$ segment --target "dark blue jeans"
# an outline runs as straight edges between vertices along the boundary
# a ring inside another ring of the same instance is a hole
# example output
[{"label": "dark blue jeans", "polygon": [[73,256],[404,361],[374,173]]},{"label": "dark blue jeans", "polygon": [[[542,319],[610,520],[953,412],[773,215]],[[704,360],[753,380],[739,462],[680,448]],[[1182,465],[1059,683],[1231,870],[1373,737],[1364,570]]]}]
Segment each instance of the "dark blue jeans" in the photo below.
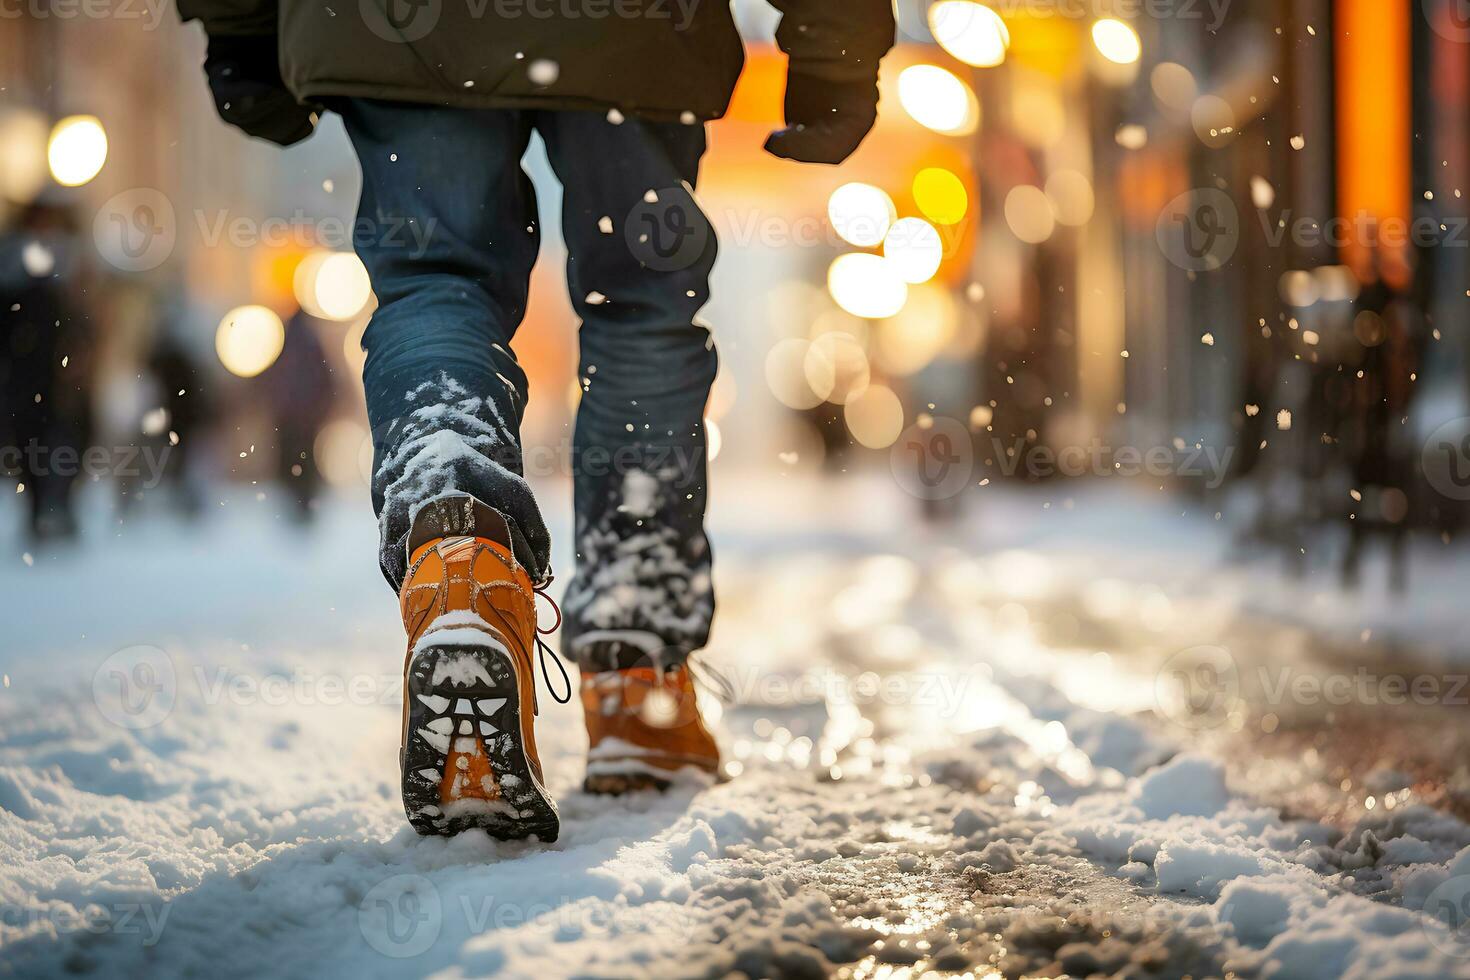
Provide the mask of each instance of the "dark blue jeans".
[{"label": "dark blue jeans", "polygon": [[355,241],[380,303],[364,336],[366,396],[375,449],[373,502],[380,521],[382,569],[396,590],[406,572],[405,540],[413,514],[427,501],[452,493],[470,493],[509,517],[517,556],[539,582],[550,577],[548,532],[526,477],[519,429],[529,387],[510,345],[525,310],[540,235],[533,186],[519,165],[533,130],[540,133],[564,191],[563,222],[570,292],[580,320],[580,402],[569,464],[574,478],[576,567],[564,600],[563,644],[584,668],[603,669],[654,659],[676,662],[706,642],[713,611],[709,547],[703,525],[706,496],[705,406],[718,364],[710,332],[693,321],[707,299],[716,238],[692,194],[705,144],[703,126],[627,120],[614,124],[603,113],[457,109],[353,99],[337,102],[365,176]]}]

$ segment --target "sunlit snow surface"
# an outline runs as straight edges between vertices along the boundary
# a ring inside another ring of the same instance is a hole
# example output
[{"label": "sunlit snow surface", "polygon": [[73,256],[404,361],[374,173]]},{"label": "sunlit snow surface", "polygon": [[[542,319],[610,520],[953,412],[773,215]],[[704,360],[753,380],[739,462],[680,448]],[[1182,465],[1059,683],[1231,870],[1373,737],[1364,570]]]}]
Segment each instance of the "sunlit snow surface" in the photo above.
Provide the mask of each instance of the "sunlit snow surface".
[{"label": "sunlit snow surface", "polygon": [[[1251,738],[1265,711],[1248,696],[1203,727],[1160,716],[1157,676],[1175,654],[1204,643],[1227,647],[1242,678],[1271,656],[1320,663],[1329,637],[1395,633],[1440,657],[1457,653],[1440,575],[1401,613],[1386,602],[1342,600],[1320,583],[1284,584],[1262,567],[1219,565],[1228,537],[1210,517],[1116,495],[979,497],[963,529],[921,526],[912,500],[856,479],[850,485],[716,489],[715,549],[721,606],[711,658],[733,682],[738,702],[715,706],[735,779],[711,789],[612,802],[578,792],[586,744],[577,710],[541,697],[540,749],[564,822],[556,845],[419,838],[406,826],[396,792],[402,631],[377,569],[372,521],[359,502],[335,507],[307,533],[276,519],[272,498],[227,497],[217,516],[192,530],[149,516],[120,532],[99,523],[85,552],[6,559],[0,575],[8,613],[0,667],[0,971],[17,975],[710,976],[917,976],[930,970],[1000,976],[1105,973],[1295,977],[1470,976],[1470,934],[1423,912],[1470,880],[1470,828],[1422,802],[1414,779],[1367,771],[1339,794],[1329,743],[1282,758]],[[1295,716],[1270,704],[1283,733]]]}]

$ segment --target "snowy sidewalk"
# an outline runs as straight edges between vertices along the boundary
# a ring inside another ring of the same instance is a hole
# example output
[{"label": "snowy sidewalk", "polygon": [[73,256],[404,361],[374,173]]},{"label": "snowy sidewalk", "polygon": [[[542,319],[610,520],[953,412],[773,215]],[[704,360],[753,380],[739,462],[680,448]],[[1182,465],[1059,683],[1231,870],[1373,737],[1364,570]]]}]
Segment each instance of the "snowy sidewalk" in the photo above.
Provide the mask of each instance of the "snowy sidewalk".
[{"label": "snowy sidewalk", "polygon": [[[713,789],[610,802],[578,792],[585,741],[577,711],[542,698],[541,751],[565,823],[555,846],[418,838],[406,825],[396,793],[400,628],[378,575],[368,515],[338,507],[301,542],[249,502],[193,534],[159,521],[136,526],[78,558],[7,563],[0,579],[10,613],[0,661],[0,971],[14,975],[559,976],[917,976],[924,972],[1311,977],[1470,977],[1470,924],[1448,916],[1470,895],[1470,828],[1401,785],[1334,811],[1337,825],[1282,814],[1293,786],[1324,784],[1321,758],[1270,762],[1271,779],[1248,777],[1253,759],[1229,757],[1260,713],[1248,698],[1209,727],[1159,717],[1161,671],[1177,653],[1210,643],[1233,649],[1232,668],[1250,674],[1253,645],[1296,649],[1321,611],[1308,584],[1293,605],[1257,574],[1223,568],[1224,533],[1153,502],[998,493],[978,505],[964,535],[912,525],[911,502],[858,481],[840,492],[817,486],[755,488],[715,515],[722,604],[712,656],[741,695],[721,719],[737,778]],[[1355,630],[1429,629],[1439,598],[1405,624],[1365,604]]]}]

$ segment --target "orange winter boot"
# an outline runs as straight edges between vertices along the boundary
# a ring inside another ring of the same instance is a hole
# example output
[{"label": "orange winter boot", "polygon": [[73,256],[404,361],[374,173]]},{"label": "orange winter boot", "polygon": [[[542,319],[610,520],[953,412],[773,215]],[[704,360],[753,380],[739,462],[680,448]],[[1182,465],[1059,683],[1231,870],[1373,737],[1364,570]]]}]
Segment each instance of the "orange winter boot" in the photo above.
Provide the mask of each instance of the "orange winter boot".
[{"label": "orange winter boot", "polygon": [[583,674],[581,695],[589,737],[589,756],[584,787],[587,792],[614,794],[649,788],[666,789],[672,782],[692,776],[697,781],[708,782],[719,778],[721,770],[719,750],[700,713],[694,683],[685,663],[666,668],[640,667]]},{"label": "orange winter boot", "polygon": [[403,805],[411,823],[422,834],[450,835],[476,827],[501,840],[535,836],[547,842],[557,839],[560,815],[545,787],[532,726],[537,706],[532,652],[537,642],[535,594],[530,576],[514,557],[508,523],[502,514],[468,496],[450,496],[430,502],[416,514],[408,541],[409,569],[399,597],[408,640],[400,763]]}]

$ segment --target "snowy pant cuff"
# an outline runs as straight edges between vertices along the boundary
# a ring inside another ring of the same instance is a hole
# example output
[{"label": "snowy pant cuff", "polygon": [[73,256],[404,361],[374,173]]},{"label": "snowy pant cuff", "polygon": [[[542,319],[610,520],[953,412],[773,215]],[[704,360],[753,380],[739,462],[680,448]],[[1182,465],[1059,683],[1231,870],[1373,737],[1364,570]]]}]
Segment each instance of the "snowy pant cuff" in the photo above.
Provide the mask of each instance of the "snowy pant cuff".
[{"label": "snowy pant cuff", "polygon": [[583,672],[597,672],[644,667],[665,669],[685,663],[693,651],[687,644],[669,643],[655,633],[641,630],[614,630],[588,630],[565,640],[565,646]]}]

